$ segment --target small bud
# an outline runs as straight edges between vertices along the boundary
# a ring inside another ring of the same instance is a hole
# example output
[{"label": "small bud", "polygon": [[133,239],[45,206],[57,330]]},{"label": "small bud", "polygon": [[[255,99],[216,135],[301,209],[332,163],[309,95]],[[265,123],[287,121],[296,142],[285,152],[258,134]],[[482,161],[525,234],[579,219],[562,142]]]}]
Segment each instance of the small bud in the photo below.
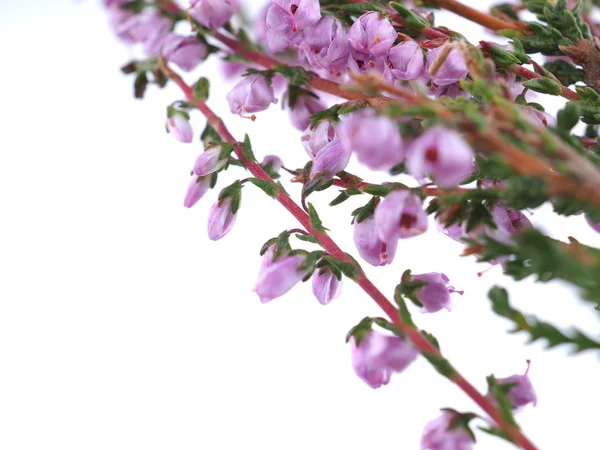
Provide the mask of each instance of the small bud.
[{"label": "small bud", "polygon": [[315,270],[312,279],[312,289],[313,293],[321,305],[327,305],[334,299],[338,297],[341,292],[342,283],[331,270],[330,268],[326,267]]},{"label": "small bud", "polygon": [[167,124],[167,130],[179,141],[185,143],[191,143],[193,140],[193,130],[188,119],[182,114],[175,112],[171,117],[167,119],[166,126]]},{"label": "small bud", "polygon": [[444,308],[451,311],[451,303],[450,294],[456,292],[462,295],[463,291],[456,291],[452,286],[448,286],[449,279],[445,274],[432,272],[424,274],[412,275],[410,279],[414,280],[426,282],[427,284],[415,290],[416,297],[423,306],[422,312],[431,313],[436,312]]},{"label": "small bud", "polygon": [[293,288],[306,275],[306,271],[300,269],[300,265],[304,262],[304,258],[300,255],[294,255],[292,256],[284,256],[269,264],[264,264],[264,259],[254,290],[259,297],[261,302],[265,303],[270,301],[283,295]]},{"label": "small bud", "polygon": [[507,393],[508,398],[515,409],[520,409],[530,403],[535,406],[537,403],[537,396],[530,380],[527,374],[523,375],[515,375],[504,378],[497,379],[496,381],[498,385],[514,384]]},{"label": "small bud", "polygon": [[424,210],[421,198],[407,190],[398,190],[392,192],[385,197],[375,211],[375,219],[378,235],[381,240],[387,242],[403,238],[409,238],[422,234],[427,230],[428,224],[427,215]]},{"label": "small bud", "polygon": [[369,331],[360,341],[357,346],[355,336],[350,338],[352,365],[355,372],[366,384],[375,389],[388,384],[392,374],[396,372],[401,372],[407,367],[416,359],[418,352],[410,342],[404,338],[397,336],[387,336],[375,331]]},{"label": "small bud", "polygon": [[236,2],[232,0],[190,0],[190,7],[189,14],[202,25],[210,29],[216,29],[221,27],[227,23],[235,11]]},{"label": "small bud", "polygon": [[196,159],[193,170],[194,173],[199,176],[205,176],[218,171],[227,164],[227,159],[220,159],[221,146],[208,146],[203,153]]},{"label": "small bud", "polygon": [[269,107],[271,103],[276,103],[273,88],[261,74],[255,74],[244,77],[227,95],[227,100],[232,113],[242,115],[248,113],[252,113],[265,110]]},{"label": "small bud", "polygon": [[195,37],[190,36],[188,37],[180,35],[171,32],[166,38],[162,49],[162,53],[166,60],[175,64],[185,71],[191,71],[196,68],[201,61],[207,56],[207,47]]},{"label": "small bud", "polygon": [[397,239],[385,242],[378,237],[374,215],[360,222],[354,223],[354,242],[361,257],[370,264],[374,266],[381,266],[389,264],[394,260],[398,242]]},{"label": "small bud", "polygon": [[196,204],[205,194],[210,188],[211,182],[210,177],[200,177],[193,175],[190,182],[185,196],[184,203],[184,207],[190,208]]},{"label": "small bud", "polygon": [[421,48],[417,42],[413,40],[407,40],[393,47],[390,51],[388,55],[391,73],[397,80],[415,80],[423,76],[425,69],[425,60],[423,52]]},{"label": "small bud", "polygon": [[350,159],[351,153],[341,144],[340,140],[335,139],[321,149],[315,157],[311,171],[311,178],[314,178],[318,176],[324,176],[328,178],[333,178],[338,173],[345,169]]},{"label": "small bud", "polygon": [[441,126],[435,126],[426,130],[423,134],[413,141],[407,153],[406,164],[408,172],[418,180],[422,180],[426,176],[431,177],[440,187],[447,188],[455,187],[472,173],[474,168],[474,152],[468,143],[464,140],[460,134],[451,129]]},{"label": "small bud", "polygon": [[472,450],[473,438],[469,430],[459,424],[456,427],[454,422],[458,419],[458,413],[447,410],[441,416],[426,424],[421,439],[421,450]]},{"label": "small bud", "polygon": [[218,240],[225,236],[232,228],[235,222],[237,214],[233,214],[231,206],[231,197],[226,197],[225,199],[216,201],[209,211],[208,224],[207,229],[209,238],[214,241]]},{"label": "small bud", "polygon": [[304,147],[311,160],[318,154],[321,149],[335,139],[336,134],[335,129],[331,121],[327,120],[321,120],[314,129],[306,129],[301,138]]}]

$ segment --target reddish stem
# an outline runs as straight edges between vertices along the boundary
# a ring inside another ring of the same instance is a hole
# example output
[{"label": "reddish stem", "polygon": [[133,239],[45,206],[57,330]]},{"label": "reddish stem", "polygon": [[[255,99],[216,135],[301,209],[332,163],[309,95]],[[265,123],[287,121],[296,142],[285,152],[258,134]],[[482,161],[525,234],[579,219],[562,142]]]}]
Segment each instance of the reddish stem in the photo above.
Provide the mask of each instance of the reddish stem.
[{"label": "reddish stem", "polygon": [[[243,152],[243,145],[235,139],[223,122],[205,103],[194,96],[192,88],[186,84],[182,78],[165,65],[162,59],[158,63],[162,71],[181,88],[187,99],[195,105],[206,118],[208,122],[224,140],[235,144],[234,151],[238,158],[255,177],[276,184],[264,171],[259,164],[246,158]],[[435,357],[442,357],[440,352],[415,326],[400,319],[399,312],[393,305],[366,276],[363,271],[359,269],[359,273],[354,281],[364,290],[422,353],[431,355]],[[495,421],[499,428],[505,431],[517,445],[527,450],[538,450],[517,427],[506,422],[496,407],[485,397],[481,394],[461,375],[453,369],[448,378],[457,385]],[[332,239],[325,233],[316,230],[312,227],[309,216],[279,187],[275,199],[294,216],[303,227],[318,240],[324,250],[340,261],[353,262]]]},{"label": "reddish stem", "polygon": [[[522,66],[515,64],[508,66],[509,71],[527,79],[533,79],[548,78],[529,70]],[[556,80],[552,80],[559,84],[561,88],[561,96],[569,100],[580,100],[579,95],[575,92],[566,87]]]},{"label": "reddish stem", "polygon": [[481,25],[491,30],[496,31],[506,29],[522,31],[528,31],[528,27],[527,24],[520,22],[508,22],[483,12],[477,10],[461,3],[455,0],[429,0],[433,3],[440,7]]}]

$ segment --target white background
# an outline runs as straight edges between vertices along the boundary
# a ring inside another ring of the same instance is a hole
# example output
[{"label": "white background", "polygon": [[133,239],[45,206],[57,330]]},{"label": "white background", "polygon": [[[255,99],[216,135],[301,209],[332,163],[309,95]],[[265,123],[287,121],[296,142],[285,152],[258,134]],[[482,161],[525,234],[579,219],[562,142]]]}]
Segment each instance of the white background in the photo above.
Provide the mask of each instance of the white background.
[{"label": "white background", "polygon": [[[325,308],[316,302],[307,283],[265,306],[251,291],[260,262],[258,251],[264,241],[296,223],[283,209],[252,187],[245,187],[242,208],[233,231],[219,243],[206,238],[206,212],[218,193],[212,191],[191,211],[181,206],[191,167],[201,145],[182,145],[164,132],[165,106],[181,96],[174,86],[161,92],[151,87],[144,103],[132,99],[132,82],[117,70],[132,54],[111,36],[104,13],[96,2],[2,0],[0,4],[0,424],[0,449],[215,449],[351,449],[378,448],[417,449],[422,428],[443,407],[477,411],[460,390],[439,376],[422,358],[383,389],[373,391],[353,374],[344,333],[364,316],[380,314],[369,298],[349,282],[341,297]],[[391,267],[365,269],[389,296],[405,267],[417,273],[443,270],[465,295],[454,298],[454,311],[416,316],[419,325],[437,335],[447,356],[478,388],[485,390],[485,375],[505,376],[525,371],[525,359],[532,359],[531,375],[540,403],[518,415],[523,428],[541,449],[597,449],[597,405],[600,395],[598,360],[592,353],[568,358],[566,348],[544,352],[540,343],[524,347],[525,336],[506,335],[509,323],[492,315],[485,292],[494,282],[509,287],[515,305],[565,327],[574,324],[598,337],[598,316],[563,284],[511,283],[497,267],[478,278],[477,272],[486,268],[460,256],[461,245],[437,233],[433,225],[427,235],[401,243],[396,260]],[[237,138],[249,131],[257,154],[278,153],[291,168],[305,164],[298,132],[291,129],[278,105],[261,114],[255,123],[230,116],[223,98],[229,87],[215,83],[210,104],[224,116]],[[354,252],[348,213],[367,199],[354,199],[332,210],[323,207],[334,195],[333,191],[313,195],[326,225],[344,248]],[[532,221],[560,239],[573,235],[589,245],[600,242],[581,217],[560,221],[544,211],[533,214]],[[472,36],[478,32],[454,16],[441,16],[439,21]],[[510,448],[508,444],[479,434],[479,449]],[[191,82],[201,73],[218,80],[213,60],[189,78]],[[204,126],[201,116],[192,118],[197,132]],[[241,169],[233,167],[228,177],[241,176]],[[359,168],[366,178],[376,178]]]}]

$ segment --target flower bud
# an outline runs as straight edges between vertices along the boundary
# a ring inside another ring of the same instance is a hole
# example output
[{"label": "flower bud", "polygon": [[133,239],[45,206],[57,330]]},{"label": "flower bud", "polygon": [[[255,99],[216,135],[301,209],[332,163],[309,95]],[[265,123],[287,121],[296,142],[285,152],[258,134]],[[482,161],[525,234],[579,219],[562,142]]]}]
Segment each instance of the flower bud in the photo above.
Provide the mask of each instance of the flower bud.
[{"label": "flower bud", "polygon": [[311,160],[318,154],[321,149],[335,139],[336,132],[331,121],[327,120],[321,120],[314,129],[306,129],[301,138],[304,147]]},{"label": "flower bud", "polygon": [[188,119],[182,114],[175,112],[171,117],[167,119],[166,126],[167,124],[167,130],[179,141],[185,143],[191,143],[193,140],[193,130]]},{"label": "flower bud", "polygon": [[303,131],[310,125],[310,116],[316,112],[325,110],[326,106],[317,98],[310,95],[301,95],[296,101],[293,107],[289,111],[290,119],[292,123],[298,130]]},{"label": "flower bud", "polygon": [[293,288],[296,284],[304,278],[306,271],[300,269],[300,265],[304,262],[304,257],[300,255],[293,255],[291,256],[284,256],[269,264],[261,268],[254,290],[259,297],[261,302],[265,303],[270,301],[283,295]]},{"label": "flower bud", "polygon": [[523,375],[515,375],[504,378],[497,379],[496,381],[498,385],[512,384],[507,394],[508,398],[515,409],[519,409],[530,403],[535,406],[537,403],[537,396],[530,380],[527,374]]},{"label": "flower bud", "polygon": [[260,165],[263,169],[268,174],[272,176],[276,174],[278,175],[280,170],[283,166],[283,162],[278,156],[274,155],[266,155]]},{"label": "flower bud", "polygon": [[318,176],[324,176],[327,178],[332,178],[339,172],[345,169],[352,153],[342,146],[340,140],[335,139],[321,149],[314,159],[311,171],[311,178],[315,178]]},{"label": "flower bud", "polygon": [[200,62],[207,56],[207,47],[196,38],[191,36],[187,37],[171,33],[165,39],[162,50],[163,55],[168,61],[173,63],[185,71],[190,71],[197,67]]},{"label": "flower bud", "polygon": [[375,210],[375,219],[378,236],[383,241],[387,242],[403,238],[410,238],[421,234],[426,231],[428,226],[427,215],[424,210],[421,198],[407,190],[398,190],[389,193]]},{"label": "flower bud", "polygon": [[402,141],[396,122],[385,116],[379,116],[370,110],[365,111],[359,111],[348,115],[340,124],[337,129],[343,146],[357,155],[358,160],[372,169],[389,169],[404,159],[404,152]]},{"label": "flower bud", "polygon": [[417,42],[413,40],[407,40],[393,47],[390,51],[388,55],[391,73],[397,80],[415,80],[424,75],[425,67],[425,60],[423,52]]},{"label": "flower bud", "polygon": [[[432,82],[439,86],[443,86],[453,84],[467,77],[468,71],[465,61],[459,49],[453,48],[447,53],[446,58],[439,66],[436,60],[446,46],[440,46],[428,52],[426,66],[426,74],[428,78],[431,78]],[[434,64],[439,67],[433,76],[430,72]]]},{"label": "flower bud", "polygon": [[232,0],[190,0],[190,7],[189,14],[192,17],[202,25],[210,29],[216,29],[221,27],[227,23],[235,11],[236,3]]},{"label": "flower bud", "polygon": [[232,113],[242,115],[248,113],[252,113],[265,110],[269,107],[271,103],[276,103],[272,86],[267,81],[264,76],[257,74],[245,76],[227,95],[227,100]]},{"label": "flower bud", "polygon": [[360,256],[371,265],[376,266],[381,266],[389,264],[394,260],[398,242],[397,239],[385,242],[378,237],[375,219],[373,215],[360,222],[355,222],[353,231],[355,244]]},{"label": "flower bud", "polygon": [[312,277],[312,289],[313,293],[321,305],[327,305],[334,299],[338,297],[341,292],[342,283],[331,270],[330,268],[324,267],[315,271]]},{"label": "flower bud", "polygon": [[388,19],[384,16],[376,12],[370,12],[360,16],[348,30],[348,40],[351,46],[357,51],[363,53],[368,53],[374,57],[379,57],[385,55],[389,51],[398,35]]},{"label": "flower bud", "polygon": [[210,177],[200,177],[193,175],[188,187],[185,197],[184,202],[184,207],[190,208],[196,204],[205,194],[210,188],[211,182]]},{"label": "flower bud", "polygon": [[436,312],[444,308],[451,311],[451,303],[450,294],[454,292],[463,293],[462,291],[456,291],[452,286],[448,286],[449,279],[444,273],[432,273],[420,274],[411,276],[412,280],[422,281],[428,283],[422,287],[415,290],[415,296],[423,306],[422,312],[431,313]]},{"label": "flower bud", "polygon": [[199,176],[205,176],[218,171],[227,164],[227,159],[220,159],[221,145],[207,147],[203,153],[196,159],[193,170],[194,173]]},{"label": "flower bud", "polygon": [[409,173],[420,181],[426,176],[431,177],[441,187],[446,188],[455,187],[472,173],[474,169],[474,154],[472,149],[458,133],[451,129],[441,126],[435,126],[425,130],[423,134],[413,141],[408,150],[406,160],[406,166]]},{"label": "flower bud", "polygon": [[459,418],[457,413],[453,411],[447,410],[441,416],[426,424],[421,439],[421,450],[472,450],[473,438],[471,434],[465,427],[460,426],[455,426],[455,421]]},{"label": "flower bud", "polygon": [[232,228],[235,222],[237,214],[232,213],[232,204],[230,196],[225,198],[214,203],[209,212],[208,223],[207,229],[209,238],[214,241],[218,240],[225,236]]},{"label": "flower bud", "polygon": [[355,372],[364,382],[374,389],[387,385],[393,373],[402,371],[416,359],[418,352],[410,342],[404,338],[397,336],[386,336],[376,331],[371,331],[360,339],[358,346],[356,343],[356,337],[352,336],[350,341],[351,345],[351,353],[352,365]]}]

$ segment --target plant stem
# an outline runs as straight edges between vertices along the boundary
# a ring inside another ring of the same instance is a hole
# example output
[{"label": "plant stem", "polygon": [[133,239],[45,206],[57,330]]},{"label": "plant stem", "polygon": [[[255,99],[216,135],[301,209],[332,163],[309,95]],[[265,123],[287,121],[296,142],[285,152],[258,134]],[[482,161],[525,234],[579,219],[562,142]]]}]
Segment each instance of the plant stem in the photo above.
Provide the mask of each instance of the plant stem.
[{"label": "plant stem", "polygon": [[522,31],[528,31],[528,27],[527,24],[520,22],[508,22],[470,7],[455,0],[429,0],[430,2],[435,4],[439,7],[447,10],[494,31],[506,29]]},{"label": "plant stem", "polygon": [[[208,122],[223,139],[234,144],[234,152],[238,158],[255,177],[276,184],[264,171],[259,164],[246,158],[243,152],[243,145],[233,137],[222,120],[205,103],[194,96],[192,88],[176,73],[167,66],[162,59],[158,59],[158,65],[165,75],[176,83],[184,93],[188,101],[192,102],[206,118]],[[401,319],[398,311],[393,305],[366,276],[364,272],[360,269],[354,281],[363,289],[421,352],[442,359],[441,353],[419,330],[415,325],[405,322]],[[533,443],[521,432],[519,428],[505,421],[499,411],[490,400],[477,391],[465,378],[452,368],[448,378],[458,386],[482,408],[505,433],[520,447],[527,450],[537,450]],[[304,228],[319,241],[324,250],[340,261],[352,263],[351,258],[331,239],[327,233],[317,231],[311,225],[309,217],[281,188],[277,187],[276,200],[293,215]]]}]

